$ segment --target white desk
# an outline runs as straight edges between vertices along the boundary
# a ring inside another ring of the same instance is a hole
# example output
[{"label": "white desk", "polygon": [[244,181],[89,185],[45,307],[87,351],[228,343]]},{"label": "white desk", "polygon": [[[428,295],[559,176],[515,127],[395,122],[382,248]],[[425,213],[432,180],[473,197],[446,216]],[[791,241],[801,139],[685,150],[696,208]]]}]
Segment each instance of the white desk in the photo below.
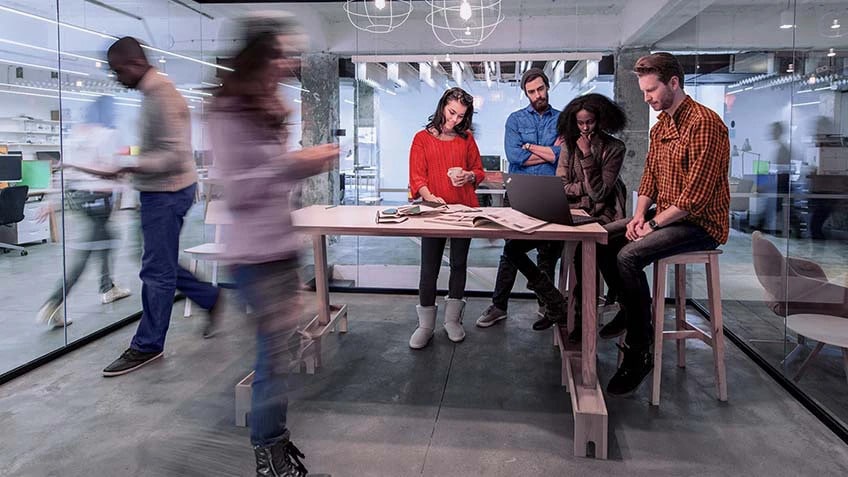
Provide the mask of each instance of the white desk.
[{"label": "white desk", "polygon": [[[341,206],[329,208],[322,205],[315,205],[293,212],[292,218],[295,228],[312,236],[315,266],[315,281],[320,313],[300,333],[312,343],[311,354],[303,355],[308,369],[320,367],[320,339],[334,328],[343,333],[347,331],[347,309],[345,305],[331,307],[328,286],[326,235],[368,236],[386,236],[531,239],[536,240],[561,240],[582,243],[583,275],[580,281],[583,287],[582,318],[582,349],[567,349],[567,330],[554,326],[555,340],[560,348],[562,363],[562,384],[567,385],[571,396],[575,427],[575,455],[585,456],[588,442],[594,442],[596,458],[607,459],[607,411],[597,377],[596,362],[597,311],[596,307],[597,283],[595,259],[597,243],[606,244],[608,234],[600,224],[589,224],[578,227],[549,224],[531,234],[524,234],[493,225],[472,228],[454,225],[439,224],[414,218],[398,224],[375,224],[375,217],[380,206]],[[565,247],[564,259],[570,257],[574,247]]]}]

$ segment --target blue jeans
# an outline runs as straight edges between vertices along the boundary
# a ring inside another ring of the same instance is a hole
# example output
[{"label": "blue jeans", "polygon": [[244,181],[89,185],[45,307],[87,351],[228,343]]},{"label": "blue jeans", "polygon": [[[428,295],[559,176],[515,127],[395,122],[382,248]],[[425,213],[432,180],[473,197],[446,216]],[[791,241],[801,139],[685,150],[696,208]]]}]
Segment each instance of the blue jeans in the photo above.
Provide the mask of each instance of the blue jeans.
[{"label": "blue jeans", "polygon": [[132,340],[131,348],[143,352],[158,352],[163,350],[173,305],[175,291],[179,290],[200,306],[208,310],[217,302],[219,290],[208,283],[201,282],[193,275],[178,264],[179,246],[179,238],[185,215],[193,203],[196,185],[192,185],[179,191],[173,192],[140,192],[141,209],[140,213],[143,239],[143,251],[140,277],[143,283],[142,290],[142,300],[143,314],[135,335]]},{"label": "blue jeans", "polygon": [[287,405],[287,376],[292,358],[299,348],[297,329],[300,307],[297,292],[299,288],[298,263],[296,258],[266,263],[234,266],[233,273],[237,286],[245,301],[252,309],[257,325],[257,355],[252,390],[250,421],[250,439],[254,446],[270,446],[288,436],[286,425]]},{"label": "blue jeans", "polygon": [[605,280],[611,288],[619,291],[619,300],[626,313],[627,321],[626,343],[632,347],[645,347],[653,341],[653,330],[651,316],[651,295],[644,268],[660,259],[682,253],[715,249],[719,244],[703,228],[685,220],[674,223],[654,231],[638,241],[630,241],[625,237],[626,225],[633,218],[626,218],[611,223],[604,226],[608,233],[608,245],[598,245],[597,257],[598,263]]}]

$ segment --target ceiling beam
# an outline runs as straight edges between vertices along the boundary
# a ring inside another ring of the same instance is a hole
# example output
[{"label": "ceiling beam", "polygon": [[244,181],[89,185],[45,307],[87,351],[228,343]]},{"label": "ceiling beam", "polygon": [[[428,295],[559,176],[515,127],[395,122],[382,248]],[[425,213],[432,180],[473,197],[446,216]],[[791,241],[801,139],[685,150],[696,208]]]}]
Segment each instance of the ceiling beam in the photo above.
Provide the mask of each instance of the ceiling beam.
[{"label": "ceiling beam", "polygon": [[[584,52],[560,53],[528,53],[506,54],[450,54],[450,61],[474,62],[487,60],[499,62],[522,61],[576,60],[599,60],[603,57],[602,53]],[[442,61],[445,55],[430,55],[353,55],[351,59],[352,63],[377,62],[381,63],[396,62],[423,62]]]},{"label": "ceiling beam", "polygon": [[627,2],[621,14],[621,30],[620,45],[624,47],[651,46],[677,30],[713,3],[714,0],[701,0],[694,2],[690,0],[642,0]]}]

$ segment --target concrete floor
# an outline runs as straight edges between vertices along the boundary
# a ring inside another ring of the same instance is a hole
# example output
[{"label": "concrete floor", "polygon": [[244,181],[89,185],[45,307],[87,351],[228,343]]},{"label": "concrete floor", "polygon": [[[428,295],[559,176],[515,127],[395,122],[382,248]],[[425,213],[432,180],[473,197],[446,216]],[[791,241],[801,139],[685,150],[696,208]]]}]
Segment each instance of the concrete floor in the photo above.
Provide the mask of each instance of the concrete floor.
[{"label": "concrete floor", "polygon": [[[306,453],[310,471],[340,476],[511,476],[584,475],[642,476],[733,475],[848,475],[848,448],[736,349],[729,345],[727,360],[730,402],[715,401],[711,352],[701,345],[691,345],[689,368],[678,370],[670,358],[664,364],[662,404],[658,409],[648,406],[645,386],[629,399],[607,399],[610,416],[610,461],[575,458],[572,454],[573,425],[567,392],[559,386],[559,361],[549,334],[530,331],[535,303],[514,300],[508,321],[484,331],[471,325],[488,300],[469,300],[465,342],[454,346],[440,329],[431,347],[412,352],[406,344],[414,325],[414,296],[334,295],[333,299],[350,305],[350,333],[328,337],[324,345],[325,366],[316,376],[293,375],[289,422],[295,443]],[[102,378],[99,371],[127,346],[134,325],[113,334],[0,387],[0,476],[250,476],[253,464],[246,429],[233,426],[233,385],[251,369],[253,342],[249,320],[237,311],[234,306],[222,333],[212,341],[199,339],[199,319],[180,319],[180,306],[175,307],[165,358],[134,373],[113,379]],[[612,343],[602,342],[599,366],[602,383],[612,375],[615,357]]]}]

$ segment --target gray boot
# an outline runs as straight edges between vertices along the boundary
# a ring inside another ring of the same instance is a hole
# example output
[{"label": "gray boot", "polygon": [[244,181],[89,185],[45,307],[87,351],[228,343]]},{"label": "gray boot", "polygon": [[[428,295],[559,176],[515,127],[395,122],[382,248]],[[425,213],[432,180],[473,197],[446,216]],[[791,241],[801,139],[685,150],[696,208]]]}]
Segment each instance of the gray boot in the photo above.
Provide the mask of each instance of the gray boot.
[{"label": "gray boot", "polygon": [[463,314],[466,303],[465,299],[460,299],[446,298],[445,305],[444,327],[450,340],[454,342],[460,342],[464,340],[465,336],[465,332],[462,323]]},{"label": "gray boot", "polygon": [[437,306],[425,306],[417,305],[416,308],[419,324],[408,342],[411,349],[420,349],[426,347],[433,335],[435,326],[437,310]]}]

